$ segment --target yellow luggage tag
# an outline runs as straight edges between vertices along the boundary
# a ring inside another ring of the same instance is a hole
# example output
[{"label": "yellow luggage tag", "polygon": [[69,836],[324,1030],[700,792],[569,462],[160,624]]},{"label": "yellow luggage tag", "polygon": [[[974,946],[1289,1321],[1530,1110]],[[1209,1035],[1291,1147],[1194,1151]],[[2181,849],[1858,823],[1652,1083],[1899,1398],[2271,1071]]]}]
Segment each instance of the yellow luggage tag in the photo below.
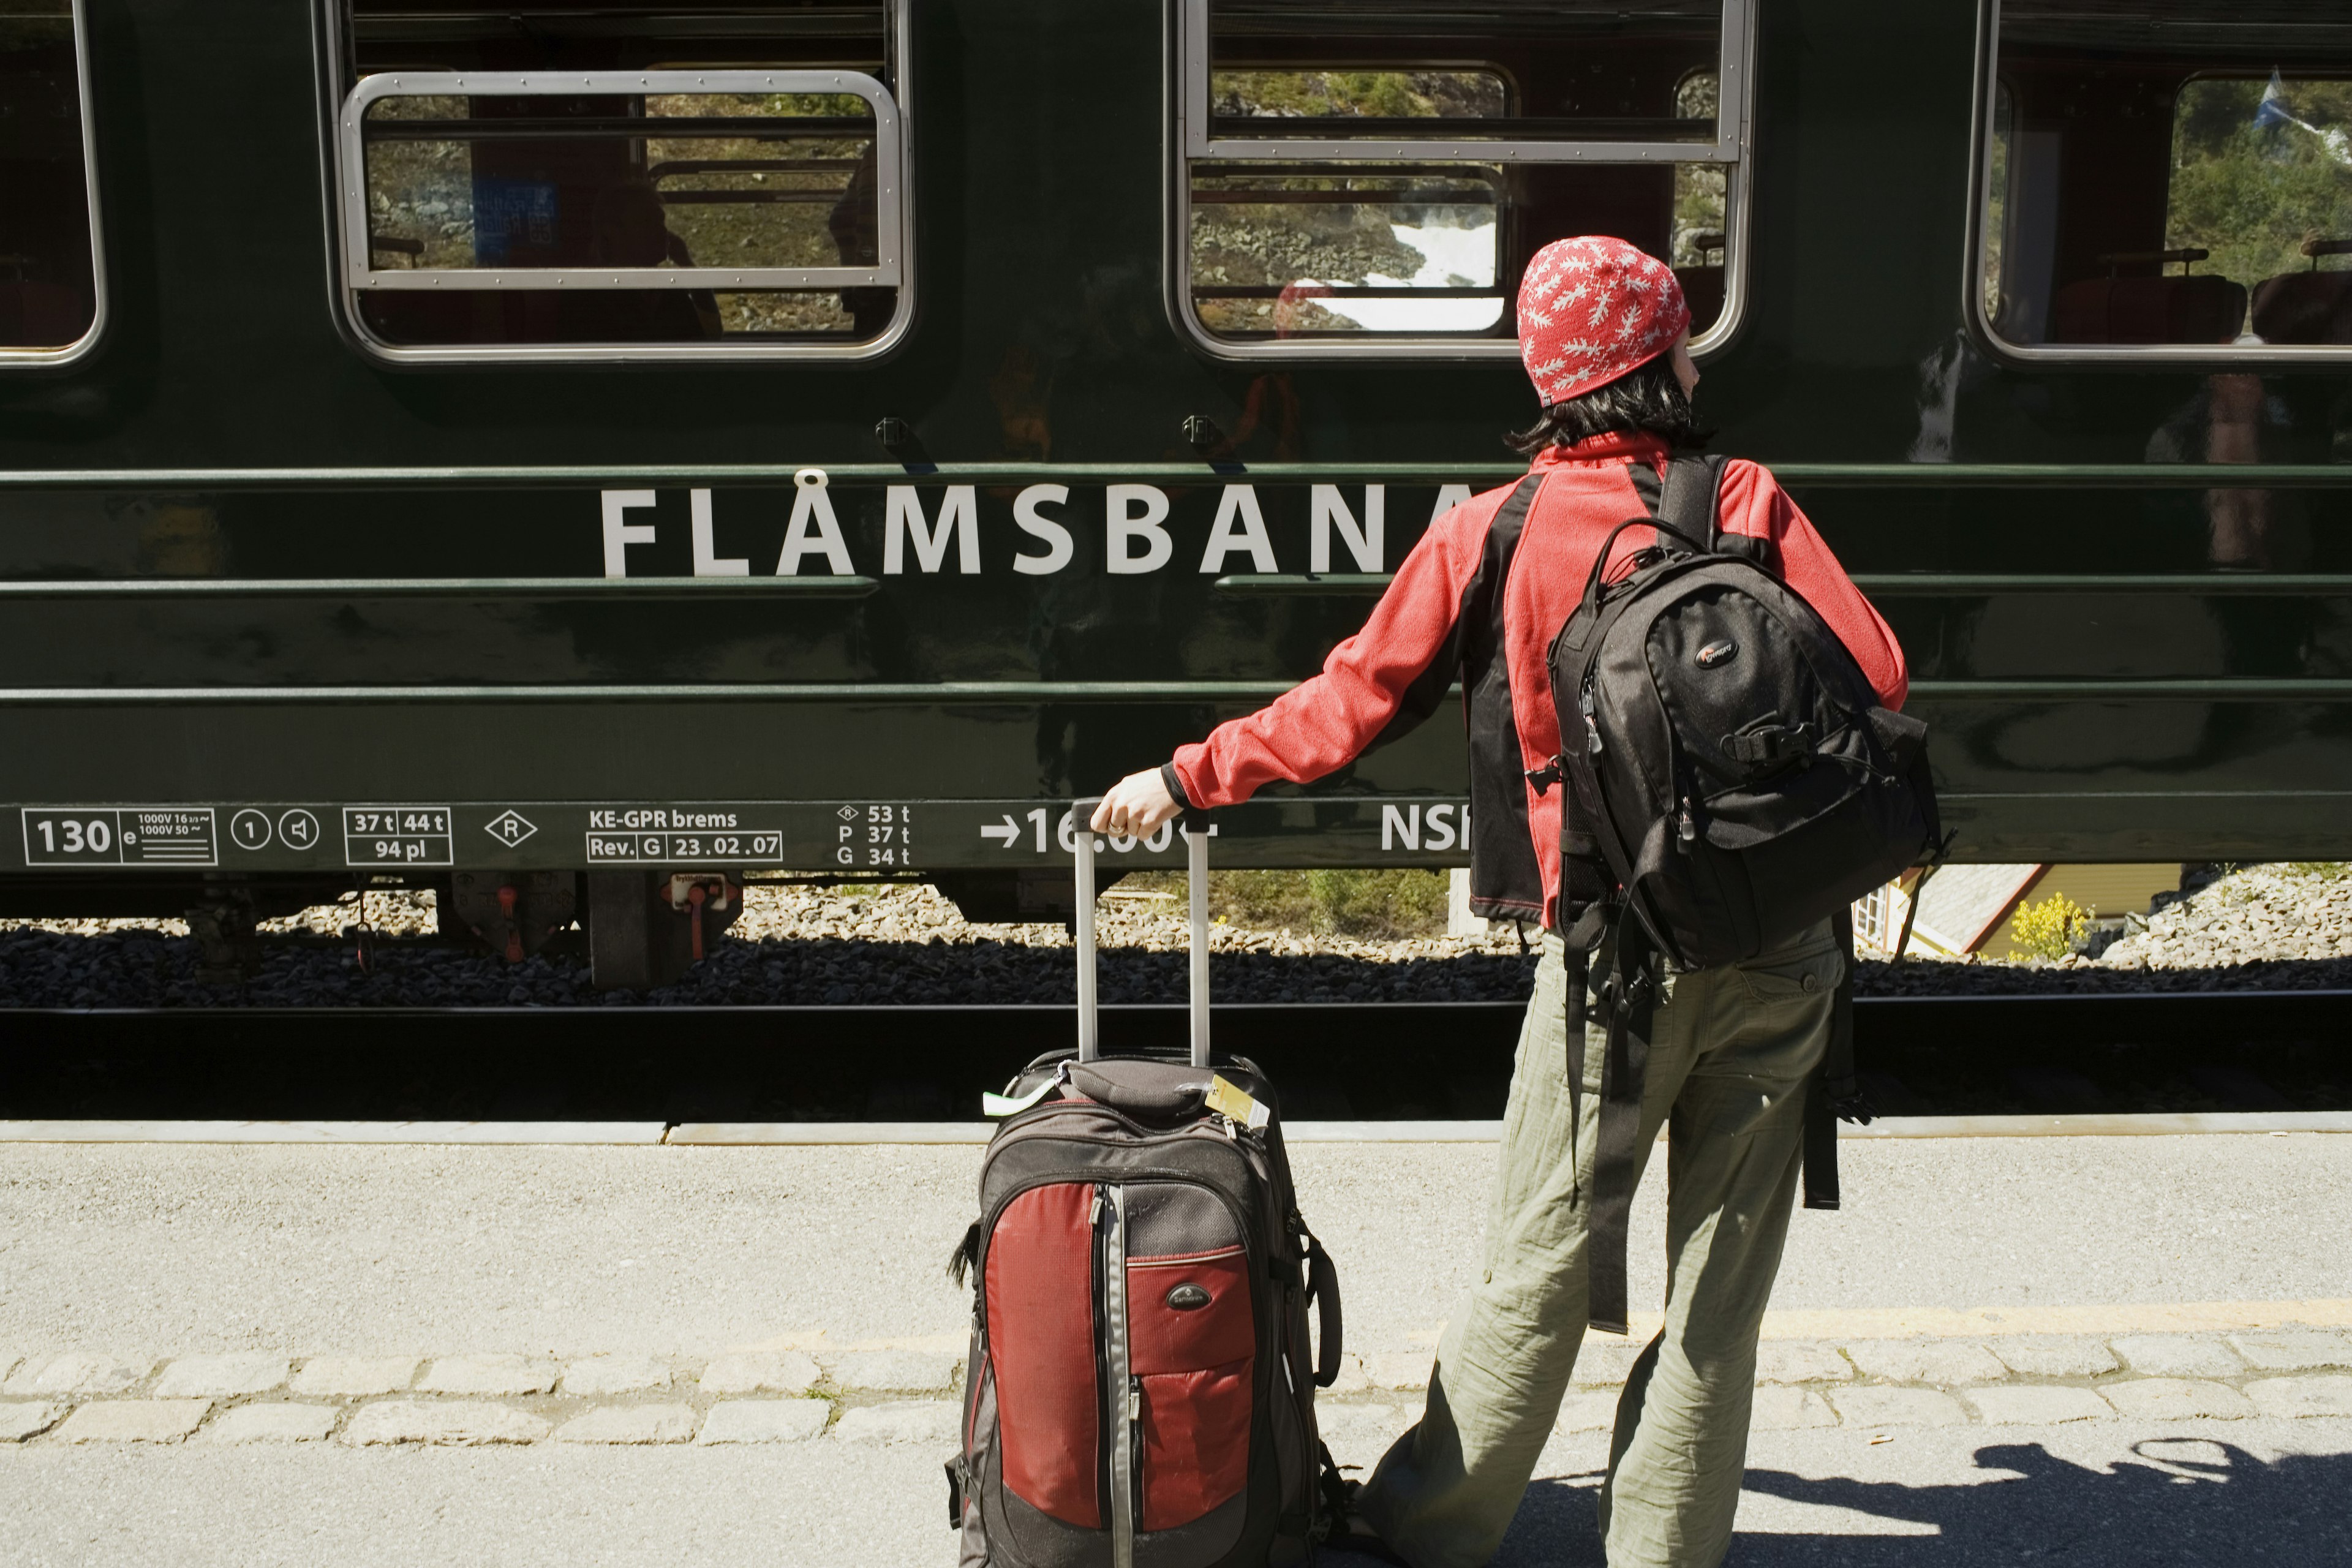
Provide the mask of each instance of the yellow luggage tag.
[{"label": "yellow luggage tag", "polygon": [[1270,1110],[1248,1093],[1220,1075],[1213,1075],[1204,1100],[1204,1109],[1223,1115],[1252,1131],[1262,1130],[1270,1121]]}]

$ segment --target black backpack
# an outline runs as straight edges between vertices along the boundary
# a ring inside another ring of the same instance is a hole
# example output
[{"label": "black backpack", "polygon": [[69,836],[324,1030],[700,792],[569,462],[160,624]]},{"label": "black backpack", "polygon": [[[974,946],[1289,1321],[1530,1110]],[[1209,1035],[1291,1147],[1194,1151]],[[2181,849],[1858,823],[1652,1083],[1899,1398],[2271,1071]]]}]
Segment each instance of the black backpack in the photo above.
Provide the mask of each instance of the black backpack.
[{"label": "black backpack", "polygon": [[[1851,653],[1809,605],[1771,571],[1770,542],[1721,533],[1715,515],[1724,458],[1676,458],[1668,466],[1657,518],[1622,522],[1598,552],[1580,603],[1551,644],[1547,663],[1562,739],[1561,755],[1533,782],[1563,778],[1563,880],[1612,890],[1576,915],[1567,937],[1572,962],[1606,946],[1609,971],[1598,991],[1610,1023],[1594,1194],[1594,1322],[1623,1324],[1622,1241],[1649,1006],[1659,959],[1687,971],[1751,959],[1829,917],[1848,953],[1825,1077],[1809,1110],[1806,1205],[1835,1208],[1834,1117],[1869,1120],[1853,1082],[1850,903],[1941,847],[1923,722],[1884,708]],[[1654,527],[1657,539],[1613,582],[1605,571],[1618,534]],[[1584,984],[1570,984],[1571,1091],[1581,1084]]]}]

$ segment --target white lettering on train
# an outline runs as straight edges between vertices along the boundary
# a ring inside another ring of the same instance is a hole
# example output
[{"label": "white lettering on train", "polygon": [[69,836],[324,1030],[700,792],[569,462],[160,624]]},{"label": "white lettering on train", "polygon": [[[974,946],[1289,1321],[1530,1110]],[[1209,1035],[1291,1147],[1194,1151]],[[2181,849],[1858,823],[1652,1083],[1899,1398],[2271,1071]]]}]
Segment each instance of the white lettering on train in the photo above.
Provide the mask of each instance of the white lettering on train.
[{"label": "white lettering on train", "polygon": [[893,485],[887,489],[887,526],[883,569],[885,575],[903,574],[905,549],[910,531],[919,569],[927,574],[939,572],[944,564],[950,536],[957,546],[960,574],[977,574],[981,570],[975,485],[948,486],[943,493],[936,526],[926,522],[919,489],[915,486]]},{"label": "white lettering on train", "polygon": [[1322,574],[1330,571],[1332,530],[1336,526],[1360,572],[1373,574],[1383,572],[1385,486],[1364,486],[1364,518],[1360,528],[1336,485],[1317,484],[1311,487],[1310,573]]},{"label": "white lettering on train", "polygon": [[[935,517],[928,513],[920,486],[886,486],[881,570],[887,576],[907,574],[910,542],[915,571],[928,575],[946,572],[951,545],[958,574],[977,575],[982,572],[978,486],[943,486]],[[1119,575],[1149,574],[1165,569],[1174,557],[1170,494],[1156,485],[1114,482],[1104,487],[1105,572]],[[1337,484],[1315,484],[1309,490],[1308,570],[1318,574],[1333,570],[1335,535],[1353,570],[1372,574],[1385,572],[1385,485],[1364,485],[1360,515]],[[799,469],[775,575],[790,577],[812,569],[844,577],[857,572],[824,469]],[[1259,494],[1253,483],[1223,485],[1200,563],[1202,574],[1219,575],[1240,556],[1253,572],[1273,575],[1281,570]],[[1047,482],[1027,486],[1013,500],[1013,521],[1044,552],[1015,555],[1011,565],[1024,575],[1051,575],[1069,568],[1076,555],[1071,525],[1056,512],[1070,501],[1069,486]],[[649,489],[600,491],[603,563],[606,578],[629,577],[628,547],[656,543],[656,523],[629,521],[630,510],[655,509],[657,492]],[[700,579],[749,576],[749,558],[719,555],[711,489],[688,489],[692,574]],[[1433,522],[1470,496],[1469,486],[1442,486],[1432,514]]]},{"label": "white lettering on train", "polygon": [[831,575],[854,576],[855,569],[828,492],[828,478],[822,469],[803,468],[794,475],[794,499],[775,574],[781,576],[800,575],[800,562],[809,554],[823,554]]},{"label": "white lettering on train", "polygon": [[601,494],[604,574],[608,578],[627,577],[625,546],[634,543],[652,543],[656,537],[654,524],[629,524],[625,520],[626,510],[655,506],[656,498],[653,490],[604,490]]},{"label": "white lettering on train", "polygon": [[1013,509],[1016,523],[1048,547],[1044,556],[1017,555],[1013,563],[1014,570],[1025,574],[1041,575],[1055,574],[1067,565],[1074,554],[1074,541],[1064,524],[1044,515],[1038,509],[1043,503],[1066,504],[1069,495],[1067,486],[1043,482],[1023,489],[1015,500]]},{"label": "white lettering on train", "polygon": [[710,490],[697,488],[689,492],[694,576],[704,577],[749,576],[750,563],[747,558],[717,558]]},{"label": "white lettering on train", "polygon": [[1225,556],[1235,552],[1247,552],[1255,572],[1270,574],[1279,571],[1254,485],[1225,485],[1200,569],[1204,574],[1213,574],[1223,572]]},{"label": "white lettering on train", "polygon": [[[1466,849],[1469,844],[1469,807],[1465,805],[1439,804],[1427,808],[1426,815],[1418,804],[1401,808],[1392,805],[1381,805],[1381,849],[1386,852],[1400,846],[1408,850],[1444,851],[1458,847]],[[1424,828],[1428,841],[1423,843]]]},{"label": "white lettering on train", "polygon": [[[1112,484],[1106,489],[1107,569],[1111,574],[1140,574],[1154,572],[1168,564],[1174,545],[1162,526],[1170,512],[1169,497],[1157,487],[1141,484]],[[1129,548],[1140,541],[1144,552],[1138,556]]]}]

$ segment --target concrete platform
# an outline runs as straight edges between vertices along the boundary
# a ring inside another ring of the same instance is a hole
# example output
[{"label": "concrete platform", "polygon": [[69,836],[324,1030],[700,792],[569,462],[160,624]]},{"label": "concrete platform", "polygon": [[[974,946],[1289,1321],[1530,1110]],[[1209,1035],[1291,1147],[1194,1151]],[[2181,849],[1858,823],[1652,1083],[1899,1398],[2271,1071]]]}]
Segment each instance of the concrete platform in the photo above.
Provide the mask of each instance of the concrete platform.
[{"label": "concrete platform", "polygon": [[[970,1303],[942,1268],[969,1215],[980,1151],[972,1146],[411,1146],[343,1143],[18,1143],[0,1146],[0,1541],[24,1563],[596,1563],[681,1555],[709,1563],[950,1563],[941,1474]],[[2059,1552],[2087,1563],[2352,1562],[2338,1500],[2352,1488],[2352,1139],[2301,1132],[2276,1136],[1862,1140],[1844,1145],[1846,1211],[1798,1215],[1773,1317],[1737,1563],[1998,1563]],[[1475,1264],[1492,1145],[1330,1142],[1298,1148],[1302,1206],[1342,1265],[1352,1360],[1326,1413],[1342,1462],[1366,1465],[1412,1419],[1438,1327]],[[1597,1336],[1503,1563],[1598,1563],[1590,1505],[1624,1349]],[[1660,1184],[1636,1207],[1633,1298],[1657,1301]]]}]

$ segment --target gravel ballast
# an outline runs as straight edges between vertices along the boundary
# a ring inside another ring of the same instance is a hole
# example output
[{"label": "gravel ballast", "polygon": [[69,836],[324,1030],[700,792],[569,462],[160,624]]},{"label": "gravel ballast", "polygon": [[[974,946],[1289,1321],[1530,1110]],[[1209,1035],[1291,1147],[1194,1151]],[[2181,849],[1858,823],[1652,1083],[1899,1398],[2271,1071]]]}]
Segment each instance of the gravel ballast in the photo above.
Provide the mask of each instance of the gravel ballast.
[{"label": "gravel ballast", "polygon": [[[367,917],[385,939],[363,969],[348,943],[324,941],[357,918],[349,901],[265,925],[264,960],[244,984],[200,981],[196,946],[181,921],[16,921],[0,925],[0,1005],[24,1007],[761,1005],[1062,1004],[1074,994],[1071,938],[1057,925],[973,925],[934,889],[912,884],[845,891],[784,885],[751,888],[743,915],[706,962],[676,984],[647,992],[595,992],[583,956],[546,954],[515,965],[463,947],[412,940],[434,929],[431,894],[371,894]],[[1861,994],[2053,994],[2352,988],[2352,875],[2340,867],[2255,866],[2233,871],[2168,908],[2099,955],[2047,963],[1863,962],[1856,979]],[[1508,925],[1475,938],[1425,937],[1380,941],[1220,926],[1213,930],[1214,995],[1224,1001],[1318,1003],[1510,1001],[1527,996],[1535,962]],[[1113,892],[1103,902],[1100,997],[1106,1003],[1181,1002],[1186,994],[1186,923],[1173,897]],[[269,942],[268,936],[310,936],[308,942]]]}]

